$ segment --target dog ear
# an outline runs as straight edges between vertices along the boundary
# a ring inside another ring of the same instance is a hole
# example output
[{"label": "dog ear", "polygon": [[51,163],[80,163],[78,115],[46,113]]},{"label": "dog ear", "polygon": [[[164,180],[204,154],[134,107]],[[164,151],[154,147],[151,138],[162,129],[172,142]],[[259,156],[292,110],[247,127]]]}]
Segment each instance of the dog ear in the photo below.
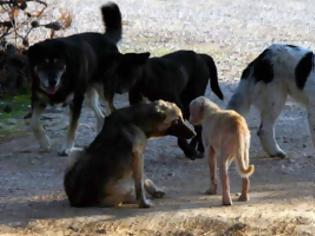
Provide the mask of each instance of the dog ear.
[{"label": "dog ear", "polygon": [[128,62],[129,62],[135,65],[141,65],[145,64],[148,59],[150,55],[150,53],[148,52],[144,53],[128,53],[124,54],[124,55]]},{"label": "dog ear", "polygon": [[167,114],[166,113],[161,107],[158,101],[154,101],[156,102],[153,102],[154,106],[154,114],[157,119],[157,120],[162,121],[166,119],[167,118]]},{"label": "dog ear", "polygon": [[141,53],[137,54],[137,56],[136,60],[139,64],[143,64],[147,61],[150,56],[150,53],[148,52],[144,52],[146,53]]}]

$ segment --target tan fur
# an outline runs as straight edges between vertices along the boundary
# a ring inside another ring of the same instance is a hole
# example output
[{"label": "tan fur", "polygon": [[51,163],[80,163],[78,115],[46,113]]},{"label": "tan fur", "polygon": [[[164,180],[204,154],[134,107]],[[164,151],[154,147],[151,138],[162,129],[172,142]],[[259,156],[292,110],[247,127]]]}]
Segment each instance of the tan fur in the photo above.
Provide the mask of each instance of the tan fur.
[{"label": "tan fur", "polygon": [[247,126],[246,120],[242,116],[236,112],[231,110],[223,110],[205,97],[198,97],[191,102],[190,107],[190,121],[195,125],[201,124],[203,129],[202,134],[203,143],[206,149],[206,155],[208,156],[211,181],[211,186],[208,192],[212,194],[215,194],[217,190],[216,177],[215,173],[216,169],[216,160],[218,157],[223,193],[223,205],[232,205],[230,193],[229,179],[228,174],[228,168],[232,161],[235,160],[239,172],[243,180],[243,188],[240,200],[248,201],[249,178],[253,173],[255,169],[254,165],[249,165],[250,132]]}]

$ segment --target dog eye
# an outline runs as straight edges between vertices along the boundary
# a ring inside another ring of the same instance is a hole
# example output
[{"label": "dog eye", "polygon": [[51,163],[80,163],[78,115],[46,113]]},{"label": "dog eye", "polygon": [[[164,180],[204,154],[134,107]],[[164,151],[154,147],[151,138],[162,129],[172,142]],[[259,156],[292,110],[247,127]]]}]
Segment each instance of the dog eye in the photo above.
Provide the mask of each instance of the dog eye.
[{"label": "dog eye", "polygon": [[44,62],[48,64],[49,63],[49,59],[47,57],[46,59],[45,57]]}]

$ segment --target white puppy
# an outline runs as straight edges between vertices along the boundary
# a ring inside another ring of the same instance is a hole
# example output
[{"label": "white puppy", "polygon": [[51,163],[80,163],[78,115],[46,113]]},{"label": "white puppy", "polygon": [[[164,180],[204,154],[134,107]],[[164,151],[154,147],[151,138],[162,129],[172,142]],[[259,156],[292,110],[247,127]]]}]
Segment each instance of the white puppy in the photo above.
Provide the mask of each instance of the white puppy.
[{"label": "white puppy", "polygon": [[209,194],[217,194],[216,165],[216,159],[219,158],[219,165],[223,196],[223,205],[232,205],[232,200],[230,194],[230,188],[228,172],[229,166],[234,159],[235,161],[242,179],[242,192],[239,201],[247,201],[249,198],[248,194],[250,182],[249,178],[253,173],[255,169],[253,165],[249,165],[249,157],[250,135],[245,119],[235,111],[229,110],[222,110],[214,103],[205,97],[201,96],[193,100],[190,104],[190,122],[195,125],[202,125],[202,139],[205,150],[205,155],[208,156],[210,175],[210,189],[206,192]]},{"label": "white puppy", "polygon": [[315,146],[315,95],[315,83],[314,56],[313,52],[304,48],[291,45],[286,45],[274,44],[265,50],[255,59],[251,62],[243,72],[241,80],[235,93],[229,102],[227,108],[235,110],[245,116],[253,105],[260,111],[261,123],[257,133],[264,149],[270,156],[277,156],[282,158],[286,157],[286,153],[280,148],[275,138],[275,123],[285,104],[288,95],[307,107],[309,127],[313,143]]}]

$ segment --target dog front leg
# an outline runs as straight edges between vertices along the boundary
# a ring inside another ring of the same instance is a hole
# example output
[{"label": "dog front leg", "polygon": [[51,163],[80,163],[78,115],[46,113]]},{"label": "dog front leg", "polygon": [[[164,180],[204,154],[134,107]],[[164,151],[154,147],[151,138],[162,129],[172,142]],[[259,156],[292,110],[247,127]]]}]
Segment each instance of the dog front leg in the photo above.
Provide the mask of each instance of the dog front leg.
[{"label": "dog front leg", "polygon": [[78,126],[78,122],[80,115],[82,107],[82,105],[84,97],[81,95],[75,95],[75,96],[71,105],[70,103],[70,119],[68,131],[66,140],[66,144],[59,153],[60,156],[67,156],[70,154],[74,147],[74,142],[75,138],[76,130]]},{"label": "dog front leg", "polygon": [[136,199],[138,203],[140,208],[148,208],[152,206],[152,205],[151,201],[146,198],[144,190],[143,171],[143,159],[140,153],[136,152],[134,152],[132,158],[132,166],[134,182],[135,182]]},{"label": "dog front leg", "polygon": [[212,147],[208,147],[210,148],[207,150],[208,157],[208,161],[210,176],[210,182],[211,184],[209,190],[205,193],[212,195],[217,193],[217,187],[216,170],[216,154],[213,148]]},{"label": "dog front leg", "polygon": [[51,146],[50,141],[48,137],[45,132],[44,128],[41,126],[40,121],[40,117],[44,110],[46,106],[47,105],[43,105],[36,102],[35,101],[32,105],[32,106],[31,127],[34,133],[35,137],[39,143],[40,145],[40,150],[45,152],[50,150]]}]

